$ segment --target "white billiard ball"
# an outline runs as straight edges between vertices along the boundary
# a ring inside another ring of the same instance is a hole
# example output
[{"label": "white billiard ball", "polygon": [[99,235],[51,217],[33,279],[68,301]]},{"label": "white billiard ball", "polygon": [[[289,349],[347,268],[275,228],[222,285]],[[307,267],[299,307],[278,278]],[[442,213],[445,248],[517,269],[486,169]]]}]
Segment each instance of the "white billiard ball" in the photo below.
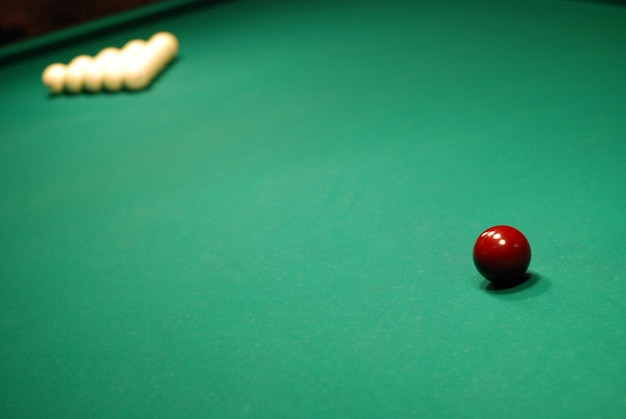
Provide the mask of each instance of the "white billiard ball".
[{"label": "white billiard ball", "polygon": [[156,39],[160,40],[163,44],[167,52],[167,56],[172,59],[177,55],[179,46],[177,38],[172,34],[168,32],[161,32],[154,34],[151,38],[151,40]]},{"label": "white billiard ball", "polygon": [[119,61],[124,65],[126,65],[142,52],[147,46],[146,42],[142,40],[135,39],[130,41],[126,43],[122,49],[120,54]]},{"label": "white billiard ball", "polygon": [[42,81],[45,87],[52,93],[57,94],[61,93],[64,89],[65,85],[65,81],[67,70],[67,65],[59,63],[55,63],[46,67],[42,74]]},{"label": "white billiard ball", "polygon": [[80,55],[73,59],[68,66],[68,69],[66,75],[65,87],[69,92],[76,93],[80,92],[82,88],[85,75],[93,60],[92,57],[85,55]]},{"label": "white billiard ball", "polygon": [[122,53],[127,54],[133,54],[142,49],[146,45],[146,41],[138,39],[134,39],[134,40],[129,41],[124,45],[122,49]]},{"label": "white billiard ball", "polygon": [[166,62],[166,58],[159,42],[152,41],[147,44],[145,49],[130,62],[127,67],[127,72],[125,76],[125,85],[130,90],[140,90],[146,88],[156,77],[163,68]]},{"label": "white billiard ball", "polygon": [[95,57],[91,66],[86,71],[84,79],[84,89],[91,92],[97,92],[101,90],[103,85],[104,70],[108,64],[117,58],[120,53],[119,49],[111,47],[107,47],[100,51]]},{"label": "white billiard ball", "polygon": [[126,70],[124,74],[124,84],[127,89],[132,90],[141,90],[147,87],[154,77],[156,70],[154,60],[153,49],[147,46],[140,54],[134,57],[131,61],[127,63]]},{"label": "white billiard ball", "polygon": [[139,40],[131,40],[122,49],[119,55],[108,63],[104,68],[103,83],[104,87],[110,91],[119,91],[123,87],[124,77],[128,63],[145,48],[146,44],[145,41]]},{"label": "white billiard ball", "polygon": [[158,47],[160,51],[159,54],[162,58],[163,63],[161,64],[165,67],[176,57],[178,50],[178,43],[176,39],[173,35],[166,32],[161,32],[156,34],[151,38]]},{"label": "white billiard ball", "polygon": [[129,90],[141,90],[147,87],[151,79],[151,75],[149,69],[139,60],[135,60],[127,65],[126,71],[124,75],[124,86]]},{"label": "white billiard ball", "polygon": [[165,32],[159,32],[151,37],[148,41],[144,50],[128,63],[127,70],[125,77],[125,86],[130,90],[140,90],[146,88],[151,83],[176,55],[178,48],[178,43],[176,39],[172,34]]},{"label": "white billiard ball", "polygon": [[176,56],[178,49],[178,43],[175,37],[171,33],[165,32],[160,32],[153,35],[150,39],[148,43],[155,50],[155,54],[159,57],[160,65],[163,69]]},{"label": "white billiard ball", "polygon": [[110,91],[120,91],[123,85],[124,65],[116,60],[115,60],[111,63],[110,63],[105,67],[102,80],[103,80],[102,86]]}]

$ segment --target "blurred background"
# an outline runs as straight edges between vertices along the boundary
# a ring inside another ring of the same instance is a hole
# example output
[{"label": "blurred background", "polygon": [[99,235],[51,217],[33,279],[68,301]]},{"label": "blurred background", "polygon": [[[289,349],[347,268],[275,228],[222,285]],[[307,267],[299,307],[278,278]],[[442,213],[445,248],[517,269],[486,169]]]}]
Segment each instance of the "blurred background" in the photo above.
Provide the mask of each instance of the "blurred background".
[{"label": "blurred background", "polygon": [[163,0],[11,0],[4,1],[0,2],[0,47],[58,30],[124,11],[162,1]]},{"label": "blurred background", "polygon": [[[0,0],[0,48],[7,45],[57,30],[66,28],[102,17],[147,5],[161,2],[166,0]],[[626,0],[571,0],[575,1],[592,1],[626,5]]]}]

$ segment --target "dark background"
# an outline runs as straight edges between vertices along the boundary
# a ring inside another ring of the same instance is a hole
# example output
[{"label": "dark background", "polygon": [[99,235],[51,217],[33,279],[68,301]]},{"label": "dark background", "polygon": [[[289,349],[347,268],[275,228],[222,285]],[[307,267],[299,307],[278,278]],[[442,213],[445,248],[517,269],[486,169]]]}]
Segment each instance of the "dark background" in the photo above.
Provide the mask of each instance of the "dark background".
[{"label": "dark background", "polygon": [[82,23],[124,11],[162,1],[160,0],[18,0],[0,2],[0,47],[57,30],[66,28]]},{"label": "dark background", "polygon": [[[135,8],[164,1],[165,0],[15,0],[11,2],[0,2],[0,47],[57,30]],[[626,0],[581,0],[585,1],[592,1],[626,5]]]}]

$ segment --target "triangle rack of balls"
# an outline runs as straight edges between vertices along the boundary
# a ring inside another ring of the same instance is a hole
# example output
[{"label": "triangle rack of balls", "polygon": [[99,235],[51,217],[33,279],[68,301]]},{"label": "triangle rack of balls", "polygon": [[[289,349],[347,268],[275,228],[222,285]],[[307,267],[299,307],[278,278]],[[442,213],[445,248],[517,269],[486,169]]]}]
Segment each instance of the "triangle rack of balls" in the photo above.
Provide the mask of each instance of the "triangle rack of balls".
[{"label": "triangle rack of balls", "polygon": [[103,48],[95,57],[84,55],[79,55],[68,64],[55,63],[50,65],[43,71],[42,78],[43,83],[51,93],[58,94],[65,92],[69,93],[110,91],[115,92],[123,89],[134,91],[145,89],[178,54],[178,41],[175,36],[167,32],[160,32],[155,34],[146,41],[137,39],[129,41],[120,49],[112,47]]}]

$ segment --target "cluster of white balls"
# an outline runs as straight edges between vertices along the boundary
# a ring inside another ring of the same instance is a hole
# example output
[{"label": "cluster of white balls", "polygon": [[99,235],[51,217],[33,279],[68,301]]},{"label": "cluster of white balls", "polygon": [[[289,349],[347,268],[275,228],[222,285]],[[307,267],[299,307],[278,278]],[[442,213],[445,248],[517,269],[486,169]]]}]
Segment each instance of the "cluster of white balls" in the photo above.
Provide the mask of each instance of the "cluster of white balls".
[{"label": "cluster of white balls", "polygon": [[96,92],[103,90],[115,92],[124,89],[136,91],[146,88],[156,77],[175,57],[178,51],[178,41],[175,36],[167,32],[158,32],[147,41],[139,40],[131,40],[120,49],[112,47],[104,48],[94,57],[86,55],[79,55],[68,64],[55,63],[48,66],[41,75],[43,83],[51,93],[58,94],[63,92],[76,93],[83,91]]}]

